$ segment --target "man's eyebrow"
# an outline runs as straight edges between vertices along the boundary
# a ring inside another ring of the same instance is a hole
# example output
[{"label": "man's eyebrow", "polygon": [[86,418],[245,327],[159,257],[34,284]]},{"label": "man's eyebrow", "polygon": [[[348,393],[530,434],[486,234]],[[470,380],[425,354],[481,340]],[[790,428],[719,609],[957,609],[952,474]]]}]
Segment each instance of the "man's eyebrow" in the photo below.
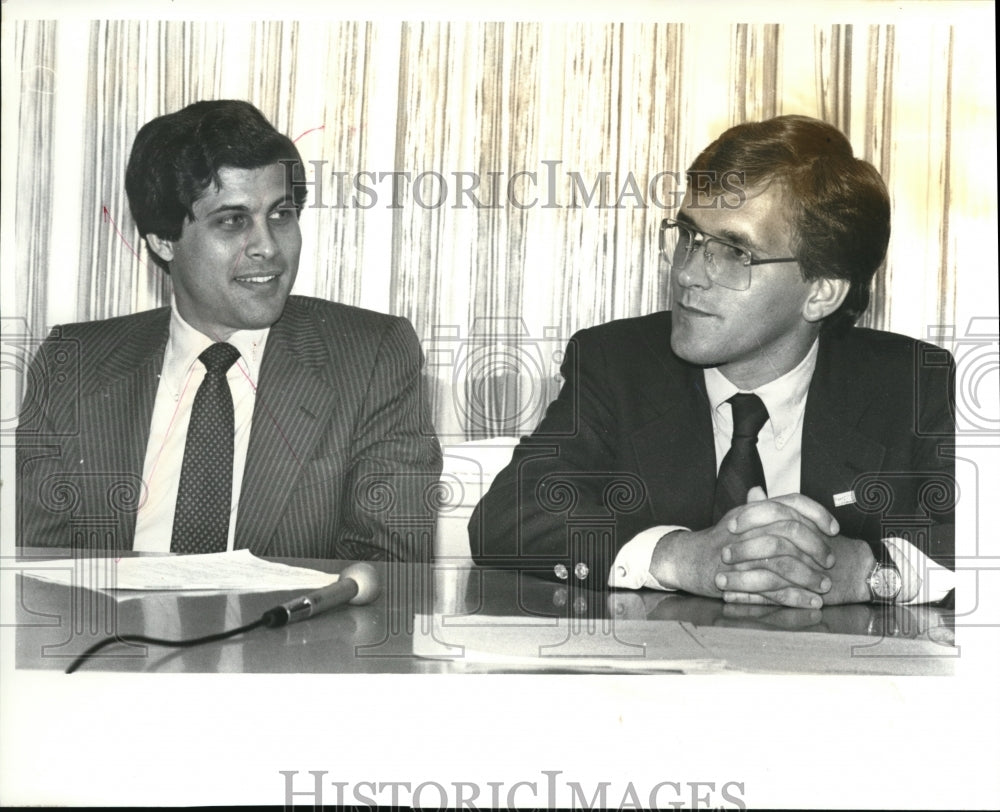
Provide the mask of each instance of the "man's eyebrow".
[{"label": "man's eyebrow", "polygon": [[745,235],[730,229],[719,232],[704,232],[701,227],[687,212],[679,211],[675,219],[678,221],[707,236],[720,238],[728,241],[739,242],[750,242]]},{"label": "man's eyebrow", "polygon": [[[205,213],[203,216],[208,217],[230,212],[245,213],[251,210],[249,206],[245,204],[235,203],[224,203]],[[272,211],[284,205],[296,206],[293,196],[289,194],[285,194],[275,199],[265,210]]]},{"label": "man's eyebrow", "polygon": [[737,231],[731,229],[727,229],[716,236],[723,239],[746,247],[756,253],[762,250],[760,247],[747,232]]},{"label": "man's eyebrow", "polygon": [[202,216],[213,216],[220,213],[227,212],[245,212],[249,211],[249,207],[242,204],[223,204],[207,212]]},{"label": "man's eyebrow", "polygon": [[[707,236],[719,238],[746,248],[753,254],[766,253],[747,232],[729,228],[721,231],[708,233]],[[690,215],[683,211],[679,211],[674,219],[689,226],[700,233],[706,234]]]}]

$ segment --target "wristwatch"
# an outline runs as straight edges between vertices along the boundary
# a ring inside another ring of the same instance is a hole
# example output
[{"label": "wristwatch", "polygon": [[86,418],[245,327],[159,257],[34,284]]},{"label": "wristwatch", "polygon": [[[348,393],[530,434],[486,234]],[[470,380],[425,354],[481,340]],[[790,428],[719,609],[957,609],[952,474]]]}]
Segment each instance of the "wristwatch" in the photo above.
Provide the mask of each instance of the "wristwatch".
[{"label": "wristwatch", "polygon": [[872,571],[866,580],[872,602],[879,603],[894,603],[899,595],[902,588],[902,581],[900,572],[893,562],[883,544],[879,542],[877,547],[872,545],[873,552],[876,560]]}]

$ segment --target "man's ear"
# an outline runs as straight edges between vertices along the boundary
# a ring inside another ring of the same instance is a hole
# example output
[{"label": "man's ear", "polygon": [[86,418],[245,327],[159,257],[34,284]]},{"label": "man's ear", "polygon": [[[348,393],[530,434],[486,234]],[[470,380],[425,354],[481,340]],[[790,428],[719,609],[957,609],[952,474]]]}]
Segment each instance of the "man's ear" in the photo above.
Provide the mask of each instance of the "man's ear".
[{"label": "man's ear", "polygon": [[146,241],[149,249],[155,253],[163,262],[168,263],[174,258],[174,242],[163,238],[157,235],[151,233],[146,235]]},{"label": "man's ear", "polygon": [[811,281],[811,291],[803,306],[803,315],[806,320],[812,322],[818,322],[835,312],[843,302],[850,288],[850,281],[842,278],[818,278]]}]

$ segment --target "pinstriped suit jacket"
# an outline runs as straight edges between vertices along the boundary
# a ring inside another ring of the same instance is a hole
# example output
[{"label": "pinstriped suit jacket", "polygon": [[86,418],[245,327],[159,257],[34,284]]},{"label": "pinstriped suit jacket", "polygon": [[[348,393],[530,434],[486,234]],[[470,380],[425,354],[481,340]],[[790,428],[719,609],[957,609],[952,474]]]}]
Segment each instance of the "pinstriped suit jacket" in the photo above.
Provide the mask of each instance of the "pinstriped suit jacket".
[{"label": "pinstriped suit jacket", "polygon": [[[420,382],[422,355],[413,327],[404,319],[313,298],[292,296],[269,334],[260,375],[235,532],[235,545],[261,555],[366,559],[429,560],[433,541],[433,490],[441,471],[441,454]],[[19,545],[131,549],[149,427],[169,326],[168,307],[129,316],[55,328],[33,360],[17,433],[18,539]]]}]

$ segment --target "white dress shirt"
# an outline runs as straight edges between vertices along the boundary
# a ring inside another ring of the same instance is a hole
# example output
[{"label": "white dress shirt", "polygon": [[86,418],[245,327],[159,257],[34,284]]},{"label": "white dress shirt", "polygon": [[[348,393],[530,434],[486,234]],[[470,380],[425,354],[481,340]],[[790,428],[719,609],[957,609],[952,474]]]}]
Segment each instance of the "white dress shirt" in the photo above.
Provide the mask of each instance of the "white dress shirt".
[{"label": "white dress shirt", "polygon": [[[800,363],[784,375],[752,391],[761,398],[770,416],[758,435],[758,448],[770,498],[800,491],[802,431],[806,400],[818,353],[818,339]],[[671,531],[690,529],[677,526],[664,525],[653,527],[639,533],[619,551],[607,580],[610,587],[636,589],[644,587],[667,590],[649,571],[654,549],[660,538]],[[940,600],[954,585],[954,573],[939,565],[905,539],[884,539],[894,562],[907,579],[920,579],[920,588],[912,603]],[[740,390],[715,368],[706,368],[704,377],[713,423],[717,471],[731,444],[733,427],[731,405],[726,401]]]},{"label": "white dress shirt", "polygon": [[[169,334],[153,410],[143,469],[144,494],[137,513],[134,551],[169,552],[174,515],[188,426],[195,395],[206,371],[198,356],[215,341],[184,322],[172,300]],[[227,549],[233,550],[236,519],[250,435],[259,370],[269,328],[236,332],[226,340],[239,351],[241,356],[226,374],[233,400],[235,427],[232,496]]]}]

